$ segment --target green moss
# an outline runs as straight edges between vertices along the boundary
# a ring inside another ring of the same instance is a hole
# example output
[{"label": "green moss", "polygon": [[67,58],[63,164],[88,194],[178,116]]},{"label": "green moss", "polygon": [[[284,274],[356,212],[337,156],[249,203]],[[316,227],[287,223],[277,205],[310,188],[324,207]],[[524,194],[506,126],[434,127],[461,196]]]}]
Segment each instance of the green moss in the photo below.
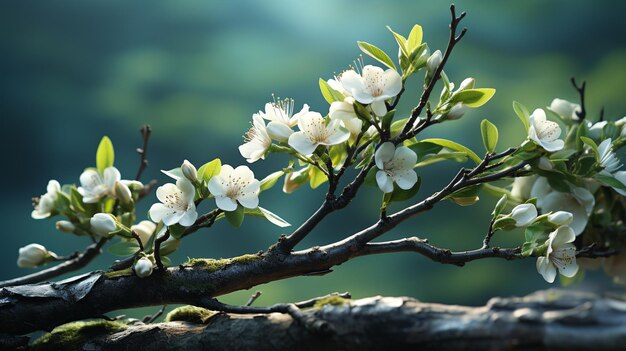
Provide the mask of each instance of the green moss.
[{"label": "green moss", "polygon": [[32,344],[32,350],[70,350],[79,349],[84,343],[93,338],[113,332],[121,331],[127,328],[125,323],[114,321],[80,321],[66,324],[57,327],[51,332],[43,335]]},{"label": "green moss", "polygon": [[127,276],[132,276],[133,274],[132,268],[127,268],[125,269],[107,272],[104,273],[105,277],[109,278],[113,278]]},{"label": "green moss", "polygon": [[246,254],[241,256],[230,259],[212,259],[196,258],[192,258],[187,261],[185,265],[193,267],[199,267],[211,272],[215,271],[220,270],[231,264],[248,264],[254,261],[262,259],[260,255],[252,254]]},{"label": "green moss", "polygon": [[214,316],[220,312],[218,312],[190,305],[185,306],[179,307],[173,310],[166,315],[165,320],[166,322],[177,321],[185,321],[198,324],[205,324]]},{"label": "green moss", "polygon": [[332,295],[327,297],[326,297],[316,301],[313,307],[316,308],[320,308],[326,305],[342,305],[347,303],[351,300],[336,295]]}]

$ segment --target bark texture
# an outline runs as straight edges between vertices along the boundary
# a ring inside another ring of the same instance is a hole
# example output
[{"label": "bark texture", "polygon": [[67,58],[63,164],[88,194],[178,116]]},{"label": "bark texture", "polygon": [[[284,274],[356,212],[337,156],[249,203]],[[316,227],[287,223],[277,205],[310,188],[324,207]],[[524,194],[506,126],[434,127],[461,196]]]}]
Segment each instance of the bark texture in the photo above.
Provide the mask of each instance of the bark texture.
[{"label": "bark texture", "polygon": [[[546,290],[521,298],[494,298],[482,307],[454,306],[420,302],[407,297],[376,297],[361,299],[338,305],[326,305],[302,311],[308,315],[327,322],[330,328],[322,333],[308,329],[285,314],[250,315],[217,314],[200,324],[182,321],[130,326],[121,331],[105,332],[75,347],[80,350],[213,350],[457,350],[624,350],[626,346],[626,302],[586,293],[557,290]],[[45,344],[36,349],[58,349],[61,344]]]}]

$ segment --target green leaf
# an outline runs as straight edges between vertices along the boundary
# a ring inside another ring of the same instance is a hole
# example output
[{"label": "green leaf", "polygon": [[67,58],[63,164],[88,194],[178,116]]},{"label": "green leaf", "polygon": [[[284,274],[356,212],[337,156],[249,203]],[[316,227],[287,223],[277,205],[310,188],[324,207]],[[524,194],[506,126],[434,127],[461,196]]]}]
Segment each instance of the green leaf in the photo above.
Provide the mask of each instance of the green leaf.
[{"label": "green leaf", "polygon": [[113,145],[110,139],[105,135],[101,140],[97,149],[96,158],[96,166],[101,175],[105,169],[113,166],[114,162],[114,150]]},{"label": "green leaf", "polygon": [[530,115],[528,110],[525,106],[520,103],[516,101],[513,101],[513,109],[517,116],[518,116],[524,127],[524,131],[526,132],[528,131],[530,127],[529,120]]},{"label": "green leaf", "polygon": [[139,249],[138,243],[134,240],[122,240],[116,243],[115,243],[108,247],[107,252],[113,255],[120,256],[129,256],[135,254]]},{"label": "green leaf", "polygon": [[398,202],[408,200],[412,198],[419,191],[421,184],[421,177],[418,177],[417,181],[413,187],[409,189],[405,190],[398,187],[396,187],[389,198],[388,202]]},{"label": "green leaf", "polygon": [[244,219],[245,209],[243,206],[239,205],[236,207],[238,208],[233,211],[225,211],[225,216],[228,221],[233,227],[238,228],[240,227],[243,222]]},{"label": "green leaf", "polygon": [[388,25],[387,28],[393,35],[400,49],[406,58],[407,57],[409,56],[409,52],[407,49],[407,39],[403,36],[393,31]]},{"label": "green leaf", "polygon": [[591,139],[587,137],[583,136],[580,137],[580,138],[584,144],[585,144],[591,147],[592,151],[593,150],[596,157],[596,159],[598,162],[600,157],[597,144]]},{"label": "green leaf", "polygon": [[219,174],[221,170],[221,159],[217,158],[201,166],[198,170],[198,179],[204,180],[207,184],[211,178]]},{"label": "green leaf", "polygon": [[464,152],[445,152],[432,155],[425,157],[415,165],[415,168],[423,167],[443,161],[449,160],[461,163],[467,161],[468,155]]},{"label": "green leaf", "polygon": [[324,173],[316,167],[312,166],[309,169],[309,178],[310,188],[315,189],[328,180],[328,179]]},{"label": "green leaf", "polygon": [[487,152],[491,153],[495,151],[497,145],[498,139],[498,130],[496,126],[486,119],[482,120],[480,127],[483,143],[487,151]]},{"label": "green leaf", "polygon": [[169,267],[172,266],[172,262],[170,258],[166,256],[161,256],[160,258],[162,263],[165,267]]},{"label": "green leaf", "polygon": [[478,164],[483,160],[468,148],[462,145],[452,141],[445,139],[434,138],[430,139],[425,139],[421,141],[439,145],[452,150],[456,151],[463,152],[471,159],[477,164]]},{"label": "green leaf", "polygon": [[330,104],[331,104],[336,101],[343,101],[345,98],[343,94],[338,91],[334,89],[328,84],[326,80],[325,80],[321,78],[319,80],[319,84],[320,90],[325,100]]},{"label": "green leaf", "polygon": [[611,176],[606,175],[597,173],[599,174],[594,175],[594,179],[595,179],[604,185],[618,189],[626,191],[626,185],[625,185],[618,180]]},{"label": "green leaf", "polygon": [[285,173],[281,170],[282,171],[277,171],[270,174],[263,179],[260,183],[260,190],[261,192],[269,189],[273,187],[276,183]]},{"label": "green leaf", "polygon": [[395,65],[389,56],[383,51],[377,47],[373,45],[366,42],[358,41],[357,43],[360,49],[366,54],[370,56],[383,64],[392,69],[397,70]]},{"label": "green leaf", "polygon": [[477,89],[467,89],[457,93],[452,97],[451,102],[453,104],[458,102],[462,102],[466,106],[474,108],[479,107],[483,105],[489,101],[495,94],[496,90],[492,88],[481,88]]},{"label": "green leaf", "polygon": [[376,173],[380,170],[376,167],[371,167],[373,168],[370,168],[364,180],[364,184],[368,186],[377,187],[376,177]]},{"label": "green leaf", "polygon": [[418,24],[414,25],[407,39],[407,44],[406,42],[407,50],[410,53],[414,50],[419,46],[420,46],[422,42],[423,34],[422,27]]},{"label": "green leaf", "polygon": [[427,155],[433,154],[437,154],[444,148],[440,145],[427,142],[421,141],[412,144],[408,146],[411,150],[415,152],[419,160],[420,159]]},{"label": "green leaf", "polygon": [[86,212],[83,201],[82,200],[82,196],[78,191],[76,187],[72,186],[70,189],[70,204],[74,211],[81,212]]},{"label": "green leaf", "polygon": [[186,229],[186,228],[181,225],[177,224],[175,224],[168,227],[169,233],[170,235],[176,239],[180,239],[182,236]]},{"label": "green leaf", "polygon": [[259,207],[255,209],[246,209],[245,214],[251,216],[268,220],[271,223],[280,227],[287,227],[292,225],[272,212],[262,207]]}]

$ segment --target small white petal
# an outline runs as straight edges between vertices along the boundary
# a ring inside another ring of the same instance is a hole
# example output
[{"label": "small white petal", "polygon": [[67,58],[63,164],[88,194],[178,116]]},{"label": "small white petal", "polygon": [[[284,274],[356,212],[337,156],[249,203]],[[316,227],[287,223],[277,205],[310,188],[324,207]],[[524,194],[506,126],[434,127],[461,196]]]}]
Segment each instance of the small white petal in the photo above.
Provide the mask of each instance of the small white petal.
[{"label": "small white petal", "polygon": [[295,132],[289,137],[288,144],[294,149],[300,153],[304,155],[308,156],[312,155],[316,148],[319,144],[312,141],[302,132]]},{"label": "small white petal", "polygon": [[380,117],[384,116],[387,112],[387,108],[385,104],[384,100],[374,100],[370,105],[372,109],[372,110],[376,115]]},{"label": "small white petal", "polygon": [[193,224],[196,220],[198,216],[198,214],[196,210],[195,205],[193,202],[191,202],[188,209],[184,214],[179,220],[178,223],[183,226],[189,226]]},{"label": "small white petal", "polygon": [[393,190],[393,183],[391,177],[383,171],[377,171],[376,176],[376,180],[379,187],[384,193],[391,193]]},{"label": "small white petal", "polygon": [[516,222],[515,226],[519,227],[523,227],[527,226],[534,221],[538,214],[536,209],[533,204],[521,204],[512,209],[511,216]]},{"label": "small white petal", "polygon": [[283,123],[274,121],[268,123],[267,128],[267,132],[270,137],[276,140],[281,141],[287,141],[290,136],[294,131],[287,125]]},{"label": "small white petal", "polygon": [[216,196],[215,198],[217,207],[225,211],[232,211],[236,210],[237,206],[237,205],[236,201],[228,197],[224,196]]},{"label": "small white petal", "polygon": [[389,142],[385,142],[379,146],[375,153],[375,163],[379,169],[384,169],[384,164],[392,160],[395,154],[395,147],[393,143]]},{"label": "small white petal", "polygon": [[407,147],[401,146],[396,148],[392,161],[395,169],[406,170],[413,169],[417,161],[417,156],[415,152]]},{"label": "small white petal", "polygon": [[400,188],[406,190],[410,189],[414,186],[417,181],[417,175],[415,171],[411,169],[412,170],[408,170],[396,172],[394,179]]},{"label": "small white petal", "polygon": [[221,176],[218,175],[211,178],[207,186],[210,193],[215,196],[222,196],[226,193],[226,189],[224,185],[224,181]]},{"label": "small white petal", "polygon": [[556,277],[557,271],[550,261],[546,257],[540,256],[542,257],[538,257],[536,264],[537,271],[539,272],[548,283],[553,283]]}]

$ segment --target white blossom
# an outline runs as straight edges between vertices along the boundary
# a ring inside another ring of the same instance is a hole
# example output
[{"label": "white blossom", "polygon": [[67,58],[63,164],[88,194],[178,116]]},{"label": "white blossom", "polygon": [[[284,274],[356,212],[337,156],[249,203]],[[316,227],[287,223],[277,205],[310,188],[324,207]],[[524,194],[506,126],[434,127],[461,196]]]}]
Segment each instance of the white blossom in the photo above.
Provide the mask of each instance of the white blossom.
[{"label": "white blossom", "polygon": [[60,231],[65,233],[69,233],[72,234],[76,232],[76,227],[72,222],[65,220],[60,220],[55,223],[55,228]]},{"label": "white blossom", "polygon": [[255,179],[252,171],[246,166],[238,166],[236,169],[229,165],[223,165],[219,174],[210,179],[208,186],[210,192],[215,198],[217,207],[225,211],[234,211],[237,207],[237,202],[246,208],[253,209],[257,207],[259,202],[258,195],[260,191],[260,184],[259,180]]},{"label": "white blossom", "polygon": [[106,196],[115,196],[115,182],[121,180],[121,173],[114,167],[106,167],[101,175],[96,169],[88,169],[83,172],[79,178],[81,185],[78,189],[79,193],[83,196],[83,203],[97,203],[102,198]]},{"label": "white blossom", "polygon": [[535,142],[539,146],[549,152],[554,152],[562,149],[564,145],[564,140],[558,139],[561,133],[561,129],[557,123],[546,119],[546,113],[541,109],[536,109],[530,117],[529,119],[530,125],[528,132],[529,138]]},{"label": "white blossom", "polygon": [[547,242],[547,250],[545,256],[538,257],[536,265],[537,270],[547,282],[552,283],[556,279],[557,270],[562,276],[571,277],[575,276],[578,271],[578,266],[576,262],[576,248],[573,242],[576,236],[573,230],[567,226],[561,226],[549,234],[549,238]]},{"label": "white blossom", "polygon": [[354,109],[354,105],[353,104],[355,100],[351,97],[347,97],[344,101],[336,101],[331,104],[329,110],[329,118],[332,120],[338,120],[342,121],[344,125],[351,135],[358,135],[361,131],[363,123],[361,119],[359,119]]},{"label": "white blossom", "polygon": [[339,144],[345,141],[350,137],[350,133],[341,126],[341,122],[337,120],[333,120],[326,124],[326,119],[316,112],[309,112],[299,117],[298,125],[300,131],[294,133],[289,137],[288,144],[295,150],[304,155],[311,155],[319,145],[325,145],[327,146]]},{"label": "white blossom", "polygon": [[393,192],[393,181],[401,188],[405,190],[410,189],[414,186],[417,181],[417,175],[414,169],[417,159],[417,155],[410,149],[404,146],[396,147],[392,142],[385,142],[376,150],[375,157],[375,162],[379,170],[376,172],[376,180],[379,187],[383,192],[388,193]]},{"label": "white blossom", "polygon": [[195,193],[195,189],[192,183],[185,178],[179,178],[175,184],[167,183],[157,189],[156,193],[158,200],[162,203],[156,203],[152,205],[149,211],[151,219],[155,222],[163,221],[166,226],[170,226],[178,223],[183,226],[188,226],[194,223],[198,216],[194,201]]},{"label": "white blossom", "polygon": [[47,187],[47,192],[40,196],[39,200],[31,214],[31,217],[35,219],[41,219],[49,217],[55,208],[55,203],[58,198],[58,193],[61,192],[61,187],[58,181],[54,180],[49,180]]},{"label": "white blossom", "polygon": [[537,165],[539,169],[544,170],[552,170],[554,167],[552,163],[548,157],[544,156],[540,157]]},{"label": "white blossom", "polygon": [[577,112],[581,112],[581,107],[579,104],[573,103],[563,99],[555,98],[551,103],[549,109],[551,110],[561,117],[564,121],[579,121],[580,119],[577,114]]},{"label": "white blossom", "polygon": [[38,266],[44,264],[49,256],[54,255],[54,253],[50,252],[42,245],[33,243],[25,246],[19,249],[19,253],[17,263],[18,267],[23,268],[33,268]]},{"label": "white blossom", "polygon": [[117,230],[117,224],[114,218],[111,214],[105,213],[96,213],[90,220],[91,229],[92,233],[101,236],[106,236],[112,232]]},{"label": "white blossom", "polygon": [[128,205],[132,204],[133,200],[132,193],[130,189],[127,185],[120,181],[116,181],[114,187],[115,195],[118,200],[124,205]]},{"label": "white blossom", "polygon": [[621,165],[620,161],[612,150],[612,139],[608,138],[603,141],[598,145],[598,149],[600,164],[603,168],[603,172],[613,173],[620,169]]},{"label": "white blossom", "polygon": [[136,275],[141,278],[150,276],[152,274],[153,268],[153,262],[147,257],[141,257],[141,258],[137,260],[133,267]]},{"label": "white blossom", "polygon": [[373,111],[377,116],[383,116],[388,112],[384,101],[399,94],[402,88],[402,78],[395,70],[391,69],[384,70],[379,67],[368,65],[362,68],[362,74],[357,73],[355,70],[348,70],[342,73],[338,78],[344,89],[348,91],[359,103],[366,104],[370,104]]},{"label": "white blossom", "polygon": [[548,218],[548,222],[552,223],[558,226],[562,226],[571,224],[573,220],[573,216],[571,213],[564,211],[557,211],[547,216],[549,217]]},{"label": "white blossom", "polygon": [[534,221],[537,217],[537,210],[535,205],[528,203],[518,205],[512,209],[511,216],[516,222],[515,227],[523,227],[527,226]]},{"label": "white blossom", "polygon": [[599,140],[602,136],[604,127],[609,123],[606,121],[601,121],[599,122],[593,123],[589,122],[588,125],[589,129],[587,133],[590,138],[595,140]]},{"label": "white blossom", "polygon": [[537,207],[541,209],[544,213],[551,211],[565,211],[573,214],[573,219],[570,226],[574,231],[576,235],[580,235],[584,231],[595,204],[595,199],[592,193],[585,188],[579,187],[571,187],[570,193],[556,191],[550,186],[546,177],[538,177],[531,190],[531,197],[537,197]]},{"label": "white blossom", "polygon": [[253,124],[244,137],[245,143],[239,146],[240,153],[250,164],[260,159],[265,159],[265,154],[272,144],[272,140],[268,133],[264,120],[259,114],[253,114]]},{"label": "white blossom", "polygon": [[[153,222],[148,220],[144,220],[136,224],[131,226],[131,231],[138,235],[143,245],[146,245],[149,239],[153,234],[156,229],[157,225]],[[167,227],[162,227],[165,228]]]},{"label": "white blossom", "polygon": [[279,141],[287,141],[289,137],[293,132],[292,128],[297,124],[301,115],[309,112],[309,106],[305,103],[300,112],[294,114],[294,99],[285,99],[274,102],[265,104],[265,112],[259,110],[258,115],[269,121],[266,128],[270,137]]}]

